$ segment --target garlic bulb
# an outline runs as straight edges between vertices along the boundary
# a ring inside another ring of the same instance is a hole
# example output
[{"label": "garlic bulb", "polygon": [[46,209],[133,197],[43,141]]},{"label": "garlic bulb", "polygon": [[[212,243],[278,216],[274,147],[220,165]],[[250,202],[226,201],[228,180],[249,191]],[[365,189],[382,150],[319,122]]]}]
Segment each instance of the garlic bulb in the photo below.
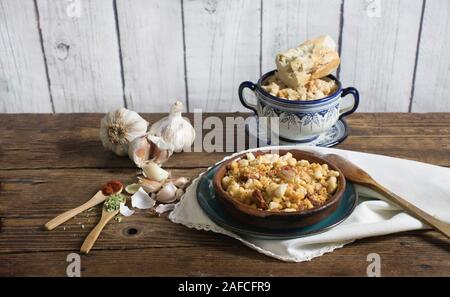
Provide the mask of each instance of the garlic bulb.
[{"label": "garlic bulb", "polygon": [[188,120],[182,117],[181,113],[183,109],[183,105],[182,102],[178,101],[172,105],[169,115],[155,123],[151,127],[149,133],[154,135],[159,136],[167,143],[173,146],[173,150],[176,152],[189,149],[193,143],[195,138],[195,130]]},{"label": "garlic bulb", "polygon": [[148,127],[148,122],[141,117],[138,113],[124,108],[121,108],[117,110],[106,114],[104,118],[101,121],[100,134],[100,138],[104,147],[107,149],[111,150],[119,156],[123,156],[127,155],[129,143],[131,143],[135,138],[145,134]]},{"label": "garlic bulb", "polygon": [[155,162],[149,162],[142,166],[144,176],[149,179],[155,181],[160,182],[168,178],[170,174],[165,170],[158,166]]},{"label": "garlic bulb", "polygon": [[147,161],[152,161],[158,164],[161,164],[168,160],[173,153],[172,147],[159,137],[152,135],[147,134],[137,138],[132,141],[129,146],[128,153],[130,158],[138,167],[142,167]]}]

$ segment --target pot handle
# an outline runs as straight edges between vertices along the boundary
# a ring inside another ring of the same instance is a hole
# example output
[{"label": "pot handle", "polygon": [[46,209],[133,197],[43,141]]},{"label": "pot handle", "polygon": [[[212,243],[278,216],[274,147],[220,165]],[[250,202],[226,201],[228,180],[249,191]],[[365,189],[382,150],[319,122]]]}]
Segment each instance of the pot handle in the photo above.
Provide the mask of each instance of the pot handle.
[{"label": "pot handle", "polygon": [[345,97],[346,95],[351,94],[353,97],[353,103],[351,106],[344,108],[339,111],[340,113],[339,119],[340,119],[355,112],[355,111],[358,107],[359,103],[359,93],[357,89],[353,87],[347,87],[349,88],[345,88],[342,92],[341,97]]},{"label": "pot handle", "polygon": [[252,89],[250,90],[255,91],[256,87],[256,86],[253,82],[247,81],[245,81],[240,84],[238,91],[239,98],[242,105],[247,108],[251,110],[256,114],[257,114],[257,106],[248,102],[247,101],[244,96],[243,93],[244,89],[247,88]]}]

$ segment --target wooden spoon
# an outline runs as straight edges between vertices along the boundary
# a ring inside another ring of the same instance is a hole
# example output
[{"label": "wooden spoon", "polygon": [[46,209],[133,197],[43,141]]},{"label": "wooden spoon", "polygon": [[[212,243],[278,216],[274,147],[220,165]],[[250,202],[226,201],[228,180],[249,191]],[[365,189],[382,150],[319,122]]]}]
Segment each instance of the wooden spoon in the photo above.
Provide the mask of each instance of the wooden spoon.
[{"label": "wooden spoon", "polygon": [[84,211],[105,201],[105,200],[108,196],[103,195],[102,191],[98,191],[92,198],[85,203],[73,209],[67,211],[59,215],[45,224],[44,227],[48,230],[52,230],[58,226],[72,218],[78,214]]},{"label": "wooden spoon", "polygon": [[443,234],[448,238],[450,238],[450,226],[418,208],[412,204],[384,187],[374,180],[369,174],[359,167],[339,155],[329,154],[322,157],[337,166],[344,174],[345,178],[357,184],[360,184],[369,188],[381,194],[393,203],[399,206],[408,213],[416,218],[432,227]]},{"label": "wooden spoon", "polygon": [[113,211],[107,211],[103,206],[102,215],[100,219],[100,220],[96,226],[91,231],[86,238],[80,249],[80,253],[88,254],[91,249],[99,236],[101,232],[108,222],[115,216],[119,213],[119,210]]}]

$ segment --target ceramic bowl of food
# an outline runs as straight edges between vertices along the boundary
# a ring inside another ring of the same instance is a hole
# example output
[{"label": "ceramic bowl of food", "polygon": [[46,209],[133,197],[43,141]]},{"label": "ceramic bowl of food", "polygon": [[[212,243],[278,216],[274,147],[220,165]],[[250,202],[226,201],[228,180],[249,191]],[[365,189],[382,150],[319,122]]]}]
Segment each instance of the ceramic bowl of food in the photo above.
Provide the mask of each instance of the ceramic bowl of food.
[{"label": "ceramic bowl of food", "polygon": [[[333,92],[326,96],[319,99],[309,100],[290,100],[280,97],[274,96],[273,93],[269,93],[265,87],[272,78],[276,76],[276,69],[265,74],[255,83],[248,81],[242,82],[239,87],[239,98],[243,106],[253,111],[259,117],[279,117],[278,131],[271,131],[277,134],[282,141],[300,143],[312,141],[331,128],[340,119],[353,113],[357,109],[359,102],[359,93],[355,88],[351,87],[343,88],[341,83],[337,78],[332,75],[328,75],[324,80],[330,81],[334,82]],[[243,93],[246,88],[252,90],[256,97],[256,104],[249,103]],[[352,97],[352,103],[345,107],[342,106],[343,98],[350,94]]]},{"label": "ceramic bowl of food", "polygon": [[227,213],[240,222],[254,226],[275,229],[303,227],[315,224],[332,214],[338,207],[346,187],[346,181],[341,171],[333,164],[314,154],[299,150],[282,150],[275,153],[264,151],[259,151],[241,154],[222,163],[217,170],[213,180],[214,187],[219,202]]}]

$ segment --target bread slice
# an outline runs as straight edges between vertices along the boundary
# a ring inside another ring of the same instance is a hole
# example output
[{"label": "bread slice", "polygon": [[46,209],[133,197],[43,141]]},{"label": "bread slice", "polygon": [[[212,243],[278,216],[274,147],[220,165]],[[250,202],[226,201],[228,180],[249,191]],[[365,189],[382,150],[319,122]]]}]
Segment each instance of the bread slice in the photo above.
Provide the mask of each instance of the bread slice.
[{"label": "bread slice", "polygon": [[339,56],[336,50],[336,45],[333,39],[328,34],[317,38],[306,41],[299,46],[278,54],[276,57],[276,63],[278,72],[278,76],[281,81],[291,88],[296,89],[305,85],[308,81],[326,76],[335,70],[339,66],[340,60]]}]

